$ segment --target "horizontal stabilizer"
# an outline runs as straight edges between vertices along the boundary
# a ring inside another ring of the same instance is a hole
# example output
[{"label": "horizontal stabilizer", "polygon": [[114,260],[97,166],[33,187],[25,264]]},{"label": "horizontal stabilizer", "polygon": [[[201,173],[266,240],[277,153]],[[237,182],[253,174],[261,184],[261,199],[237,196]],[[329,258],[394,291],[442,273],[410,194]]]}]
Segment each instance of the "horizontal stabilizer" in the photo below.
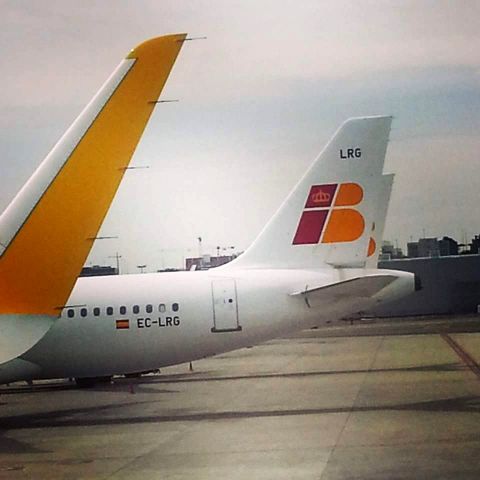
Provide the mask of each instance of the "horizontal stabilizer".
[{"label": "horizontal stabilizer", "polygon": [[342,302],[355,303],[365,301],[371,301],[372,297],[378,293],[398,278],[393,275],[379,274],[381,275],[373,275],[358,277],[326,285],[318,286],[311,286],[307,285],[304,290],[292,293],[291,296],[303,296],[308,306],[311,307],[321,306],[327,304],[331,305]]}]

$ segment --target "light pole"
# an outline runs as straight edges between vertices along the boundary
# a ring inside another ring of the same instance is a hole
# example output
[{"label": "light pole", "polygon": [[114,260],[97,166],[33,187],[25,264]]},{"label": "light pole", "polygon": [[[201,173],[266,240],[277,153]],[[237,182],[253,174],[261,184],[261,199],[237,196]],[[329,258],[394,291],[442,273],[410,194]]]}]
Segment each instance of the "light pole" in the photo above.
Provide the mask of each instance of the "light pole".
[{"label": "light pole", "polygon": [[115,258],[116,260],[117,271],[117,275],[120,275],[120,260],[122,257],[117,251],[116,254],[114,256],[110,256],[107,258]]}]

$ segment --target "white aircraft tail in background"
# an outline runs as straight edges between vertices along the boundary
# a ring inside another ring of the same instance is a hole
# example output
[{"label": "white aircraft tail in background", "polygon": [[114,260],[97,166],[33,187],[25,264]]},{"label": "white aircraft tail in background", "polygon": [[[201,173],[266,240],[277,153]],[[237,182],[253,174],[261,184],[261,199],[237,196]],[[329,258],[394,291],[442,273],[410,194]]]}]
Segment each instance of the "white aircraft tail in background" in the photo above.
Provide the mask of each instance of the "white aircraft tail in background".
[{"label": "white aircraft tail in background", "polygon": [[391,124],[391,117],[380,116],[349,119],[343,124],[287,198],[248,250],[225,268],[318,268],[330,265],[340,267],[364,267],[372,223],[376,210],[376,202],[380,192],[382,172]]},{"label": "white aircraft tail in background", "polygon": [[376,205],[376,213],[374,221],[372,224],[371,236],[368,245],[366,267],[369,268],[377,268],[379,256],[381,251],[383,236],[386,220],[395,174],[384,174]]},{"label": "white aircraft tail in background", "polygon": [[40,339],[60,315],[65,306],[131,158],[140,139],[186,36],[180,34],[156,38],[142,44],[130,52],[63,136],[0,217],[0,363],[21,355]]}]

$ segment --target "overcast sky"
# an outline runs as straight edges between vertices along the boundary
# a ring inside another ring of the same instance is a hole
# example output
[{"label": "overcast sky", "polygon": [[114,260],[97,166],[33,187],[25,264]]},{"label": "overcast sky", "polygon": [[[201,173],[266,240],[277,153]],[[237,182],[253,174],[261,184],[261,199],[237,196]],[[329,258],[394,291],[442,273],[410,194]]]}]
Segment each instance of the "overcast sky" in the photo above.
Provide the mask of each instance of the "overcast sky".
[{"label": "overcast sky", "polygon": [[480,1],[322,1],[318,0],[192,1],[169,0],[95,1],[0,1],[0,79],[0,166],[2,174],[0,209],[4,208],[129,49],[147,38],[168,33],[184,32],[209,39],[185,43],[162,97],[180,99],[179,103],[164,104],[157,108],[132,162],[136,165],[150,165],[149,169],[128,171],[101,231],[103,235],[118,235],[120,239],[98,241],[88,262],[104,264],[114,262],[109,256],[120,252],[124,271],[135,272],[137,264],[147,264],[150,271],[167,266],[179,266],[183,257],[197,255],[197,236],[203,237],[204,253],[213,252],[216,245],[246,249],[342,121],[354,115],[392,114],[395,118],[384,171],[397,173],[384,237],[403,245],[412,237],[449,235],[461,240],[480,232],[479,194],[480,190]]}]

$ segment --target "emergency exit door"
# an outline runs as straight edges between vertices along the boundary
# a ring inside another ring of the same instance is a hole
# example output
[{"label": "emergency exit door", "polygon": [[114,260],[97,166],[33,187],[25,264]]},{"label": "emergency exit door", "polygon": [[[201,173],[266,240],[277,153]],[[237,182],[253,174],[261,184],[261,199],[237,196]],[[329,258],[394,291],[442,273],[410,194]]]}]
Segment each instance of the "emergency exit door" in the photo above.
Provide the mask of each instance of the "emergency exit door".
[{"label": "emergency exit door", "polygon": [[214,325],[211,330],[213,332],[224,332],[241,331],[241,327],[239,324],[236,285],[234,279],[220,279],[212,281],[213,316],[213,321]]}]

